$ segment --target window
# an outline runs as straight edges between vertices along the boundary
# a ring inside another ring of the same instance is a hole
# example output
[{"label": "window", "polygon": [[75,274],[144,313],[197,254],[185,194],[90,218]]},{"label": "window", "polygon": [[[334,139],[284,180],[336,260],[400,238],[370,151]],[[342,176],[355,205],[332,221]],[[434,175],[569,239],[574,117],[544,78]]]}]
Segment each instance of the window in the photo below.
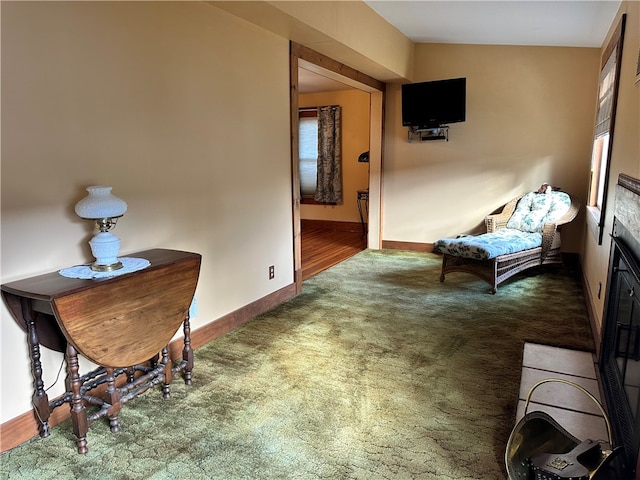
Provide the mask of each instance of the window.
[{"label": "window", "polygon": [[592,180],[590,198],[590,205],[602,211],[604,195],[607,166],[608,166],[608,151],[610,135],[608,131],[605,133],[595,137],[593,147],[591,172]]},{"label": "window", "polygon": [[301,203],[307,203],[329,205],[341,204],[343,200],[342,185],[341,120],[341,107],[337,105],[330,105],[309,109],[299,109],[299,133],[298,137],[299,149],[298,153],[301,194]]},{"label": "window", "polygon": [[604,52],[599,83],[598,106],[592,152],[588,208],[597,224],[597,233],[598,243],[601,244],[603,235],[607,194],[607,188],[614,130],[620,67],[626,15],[623,15],[611,39]]},{"label": "window", "polygon": [[591,171],[592,181],[590,192],[590,205],[596,207],[601,210],[604,196],[604,187],[608,163],[609,151],[611,120],[611,116],[613,103],[616,56],[616,48],[612,53],[601,71],[599,87],[598,110],[598,114],[596,119],[595,134],[592,153]]},{"label": "window", "polygon": [[300,110],[299,115],[299,170],[301,195],[304,204],[306,199],[312,200],[315,194],[317,182],[318,137],[318,117],[316,108],[311,110]]}]

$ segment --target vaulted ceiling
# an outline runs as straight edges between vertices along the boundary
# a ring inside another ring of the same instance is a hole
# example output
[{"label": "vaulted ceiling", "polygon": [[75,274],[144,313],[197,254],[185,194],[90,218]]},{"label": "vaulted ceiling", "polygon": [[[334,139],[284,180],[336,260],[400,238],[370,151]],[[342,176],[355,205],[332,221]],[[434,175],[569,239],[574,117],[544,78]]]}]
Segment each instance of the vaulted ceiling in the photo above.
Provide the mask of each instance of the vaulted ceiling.
[{"label": "vaulted ceiling", "polygon": [[364,0],[367,4],[389,23],[393,25],[415,43],[442,43],[591,47],[601,47],[621,0],[506,0],[498,1],[476,0],[416,0],[412,1],[394,0]]},{"label": "vaulted ceiling", "polygon": [[[585,47],[600,48],[621,2],[617,0],[516,0],[500,0],[496,1],[478,0],[364,0],[368,5],[382,17],[415,43],[439,43]],[[301,69],[299,79],[301,93],[340,90],[348,87],[332,79]]]}]

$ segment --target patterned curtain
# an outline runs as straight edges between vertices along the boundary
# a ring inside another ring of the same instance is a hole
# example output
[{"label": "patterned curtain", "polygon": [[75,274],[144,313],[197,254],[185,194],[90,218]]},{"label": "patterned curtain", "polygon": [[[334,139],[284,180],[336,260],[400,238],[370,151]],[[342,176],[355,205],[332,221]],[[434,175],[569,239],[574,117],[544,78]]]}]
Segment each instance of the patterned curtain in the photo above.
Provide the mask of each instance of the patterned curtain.
[{"label": "patterned curtain", "polygon": [[314,198],[317,202],[330,203],[342,203],[343,199],[342,186],[341,157],[341,107],[337,105],[318,107],[318,155],[317,178],[317,186]]}]

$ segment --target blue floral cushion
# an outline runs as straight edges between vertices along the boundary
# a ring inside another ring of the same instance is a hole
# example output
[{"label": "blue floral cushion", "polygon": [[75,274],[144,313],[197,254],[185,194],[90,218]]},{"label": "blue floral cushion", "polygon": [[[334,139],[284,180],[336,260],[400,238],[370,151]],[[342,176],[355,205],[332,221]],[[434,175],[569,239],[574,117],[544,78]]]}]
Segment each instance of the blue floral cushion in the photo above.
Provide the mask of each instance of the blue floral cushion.
[{"label": "blue floral cushion", "polygon": [[563,192],[557,192],[543,193],[531,192],[524,195],[519,201],[514,212],[507,223],[507,228],[511,228],[529,232],[542,232],[545,223],[555,221],[567,212],[570,206],[571,202],[569,195]]},{"label": "blue floral cushion", "polygon": [[542,235],[538,232],[528,232],[510,228],[506,228],[489,233],[473,236],[462,236],[458,238],[446,238],[438,240],[434,245],[434,252],[445,253],[452,255],[480,260],[491,259],[503,255],[517,252],[541,246],[542,242]]},{"label": "blue floral cushion", "polygon": [[544,224],[551,222],[553,223],[559,220],[568,211],[571,206],[571,197],[567,193],[561,192],[552,192],[551,204],[548,212],[545,216],[542,221],[542,227],[544,227]]}]

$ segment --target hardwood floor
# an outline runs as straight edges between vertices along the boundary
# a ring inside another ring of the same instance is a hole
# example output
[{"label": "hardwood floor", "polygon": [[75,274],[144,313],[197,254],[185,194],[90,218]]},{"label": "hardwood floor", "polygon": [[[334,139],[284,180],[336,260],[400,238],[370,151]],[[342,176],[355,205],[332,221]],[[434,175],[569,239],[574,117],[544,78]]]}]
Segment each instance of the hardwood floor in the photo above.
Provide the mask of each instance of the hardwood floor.
[{"label": "hardwood floor", "polygon": [[303,228],[301,234],[301,245],[302,277],[303,281],[332,266],[352,256],[366,248],[366,238],[362,238],[362,231],[342,231],[311,228]]}]

